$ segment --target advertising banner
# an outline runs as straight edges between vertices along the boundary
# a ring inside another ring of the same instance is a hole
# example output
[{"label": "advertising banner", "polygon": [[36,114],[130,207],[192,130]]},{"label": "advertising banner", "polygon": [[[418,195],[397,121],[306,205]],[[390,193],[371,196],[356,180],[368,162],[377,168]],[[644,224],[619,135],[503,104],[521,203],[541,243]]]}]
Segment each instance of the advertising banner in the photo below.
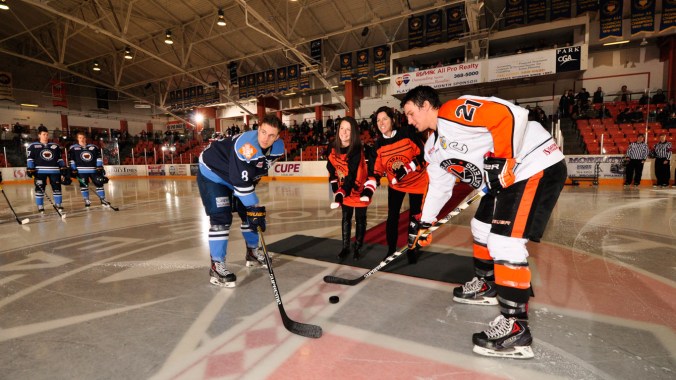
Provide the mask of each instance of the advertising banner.
[{"label": "advertising banner", "polygon": [[485,62],[473,62],[441,67],[395,75],[390,79],[390,93],[394,95],[397,94],[402,94],[419,85],[426,85],[437,89],[444,88],[461,86],[479,83],[484,81],[484,68]]},{"label": "advertising banner", "polygon": [[614,156],[608,155],[599,155],[597,156],[566,156],[566,162],[569,178],[582,177],[593,177],[598,169],[599,178],[604,179],[623,178],[625,172],[624,155],[618,155]]},{"label": "advertising banner", "polygon": [[489,60],[488,71],[487,77],[489,82],[529,77],[552,74],[556,73],[556,60],[554,50],[547,50],[535,52],[496,58]]}]

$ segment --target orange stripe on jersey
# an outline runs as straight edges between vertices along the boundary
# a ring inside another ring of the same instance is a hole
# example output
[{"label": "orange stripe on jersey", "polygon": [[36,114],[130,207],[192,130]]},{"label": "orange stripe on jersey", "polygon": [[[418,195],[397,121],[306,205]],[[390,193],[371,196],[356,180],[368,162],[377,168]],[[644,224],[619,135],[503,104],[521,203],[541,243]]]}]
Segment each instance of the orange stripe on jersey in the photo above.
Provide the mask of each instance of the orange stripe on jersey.
[{"label": "orange stripe on jersey", "polygon": [[518,266],[506,264],[500,264],[496,263],[494,267],[495,275],[495,284],[511,288],[526,289],[530,288],[531,277],[531,273],[528,266]]},{"label": "orange stripe on jersey", "polygon": [[528,220],[536,192],[539,185],[539,182],[543,175],[543,170],[530,177],[526,185],[520,202],[516,214],[512,231],[511,236],[521,238],[525,230]]},{"label": "orange stripe on jersey", "polygon": [[[391,144],[385,145],[379,148],[377,152],[377,158],[373,169],[376,174],[381,175],[385,175],[390,181],[394,176],[393,165],[409,164],[420,153],[420,149],[408,138],[404,138]],[[411,172],[395,185],[390,184],[391,187],[399,191],[416,194],[422,194],[426,192],[428,185],[428,177],[425,168]]]},{"label": "orange stripe on jersey", "polygon": [[483,244],[481,244],[474,242],[473,247],[473,257],[479,259],[483,260],[492,261],[493,259],[490,255],[487,246]]},{"label": "orange stripe on jersey", "polygon": [[492,136],[494,144],[494,152],[495,156],[503,158],[513,158],[515,154],[513,145],[515,125],[515,118],[509,107],[503,104],[481,99],[457,99],[446,102],[439,110],[438,117],[459,124],[470,127],[483,127],[488,129]]}]

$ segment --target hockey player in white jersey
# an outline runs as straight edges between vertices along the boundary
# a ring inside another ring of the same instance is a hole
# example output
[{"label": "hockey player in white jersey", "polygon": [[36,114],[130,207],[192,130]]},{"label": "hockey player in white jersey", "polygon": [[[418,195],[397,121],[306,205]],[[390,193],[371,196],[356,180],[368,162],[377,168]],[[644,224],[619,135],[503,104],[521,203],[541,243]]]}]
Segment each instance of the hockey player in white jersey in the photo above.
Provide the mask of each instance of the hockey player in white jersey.
[{"label": "hockey player in white jersey", "polygon": [[[476,188],[487,186],[490,191],[482,199],[471,223],[475,276],[473,280],[453,290],[453,301],[481,305],[499,305],[500,314],[485,331],[473,334],[474,352],[488,356],[520,358],[533,358],[532,337],[528,324],[528,302],[531,292],[531,275],[528,265],[526,244],[528,240],[539,242],[567,177],[564,156],[550,134],[538,123],[527,121],[528,111],[504,100],[492,97],[463,96],[442,105],[435,90],[427,86],[418,86],[407,93],[401,104],[409,123],[421,131],[432,130],[425,146],[425,158],[428,163],[429,187],[419,222],[414,222],[419,236],[436,221],[437,215],[451,196],[457,179]],[[424,245],[426,241],[417,241],[415,245]]]}]

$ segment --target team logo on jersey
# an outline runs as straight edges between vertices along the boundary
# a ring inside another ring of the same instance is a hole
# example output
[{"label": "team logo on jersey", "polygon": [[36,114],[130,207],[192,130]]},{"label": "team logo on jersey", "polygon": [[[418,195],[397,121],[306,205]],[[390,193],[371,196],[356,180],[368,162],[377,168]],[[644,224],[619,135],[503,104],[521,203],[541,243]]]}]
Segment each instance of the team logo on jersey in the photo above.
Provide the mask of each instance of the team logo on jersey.
[{"label": "team logo on jersey", "polygon": [[464,183],[468,184],[474,188],[479,188],[482,184],[482,173],[480,168],[473,164],[467,161],[453,158],[449,159],[446,159],[439,164],[443,169],[457,177]]},{"label": "team logo on jersey", "polygon": [[257,150],[252,144],[248,143],[246,143],[237,151],[248,161],[255,156],[258,151]]},{"label": "team logo on jersey", "polygon": [[80,154],[80,157],[83,161],[88,162],[92,161],[93,157],[94,156],[90,153],[92,152],[84,151]]},{"label": "team logo on jersey", "polygon": [[46,161],[51,161],[54,157],[53,152],[49,150],[43,150],[40,152],[40,156]]},{"label": "team logo on jersey", "polygon": [[465,154],[468,152],[468,147],[464,144],[454,141],[452,141],[448,142],[446,138],[442,136],[439,141],[440,141],[440,146],[445,150],[452,149],[462,153]]},{"label": "team logo on jersey", "polygon": [[391,168],[394,170],[396,170],[405,165],[405,163],[409,162],[409,161],[405,156],[397,155],[399,156],[394,156],[390,158],[386,164],[390,164]]}]

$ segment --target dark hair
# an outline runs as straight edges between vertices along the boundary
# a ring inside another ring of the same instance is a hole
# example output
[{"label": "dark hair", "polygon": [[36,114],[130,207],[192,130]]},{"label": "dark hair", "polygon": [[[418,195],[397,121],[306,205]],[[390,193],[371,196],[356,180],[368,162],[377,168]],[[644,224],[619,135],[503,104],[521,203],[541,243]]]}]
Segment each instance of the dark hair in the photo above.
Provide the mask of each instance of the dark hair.
[{"label": "dark hair", "polygon": [[78,135],[83,135],[85,138],[88,137],[86,132],[84,131],[77,131],[75,135],[77,136]]},{"label": "dark hair", "polygon": [[44,125],[40,125],[37,129],[38,134],[42,132],[47,132],[48,134],[49,130]]},{"label": "dark hair", "polygon": [[406,93],[400,104],[400,107],[403,108],[406,103],[410,101],[417,107],[422,107],[425,101],[428,101],[433,109],[439,109],[442,105],[436,90],[429,86],[417,86],[411,90]]},{"label": "dark hair", "polygon": [[379,113],[384,112],[392,121],[392,128],[394,129],[398,129],[399,125],[398,126],[398,121],[395,117],[394,111],[393,111],[391,107],[386,106],[382,106],[375,111],[376,121],[376,125],[377,123],[377,117]]},{"label": "dark hair", "polygon": [[282,129],[282,124],[280,120],[277,116],[273,115],[266,115],[264,117],[260,123],[261,124],[259,125],[266,124],[281,131]]},{"label": "dark hair", "polygon": [[334,143],[334,149],[337,155],[342,147],[339,135],[340,127],[340,123],[345,122],[343,121],[350,123],[351,131],[350,142],[347,153],[348,158],[355,151],[362,151],[362,142],[359,133],[359,128],[357,122],[353,117],[349,116],[344,116],[341,120],[337,127],[335,140]]}]

